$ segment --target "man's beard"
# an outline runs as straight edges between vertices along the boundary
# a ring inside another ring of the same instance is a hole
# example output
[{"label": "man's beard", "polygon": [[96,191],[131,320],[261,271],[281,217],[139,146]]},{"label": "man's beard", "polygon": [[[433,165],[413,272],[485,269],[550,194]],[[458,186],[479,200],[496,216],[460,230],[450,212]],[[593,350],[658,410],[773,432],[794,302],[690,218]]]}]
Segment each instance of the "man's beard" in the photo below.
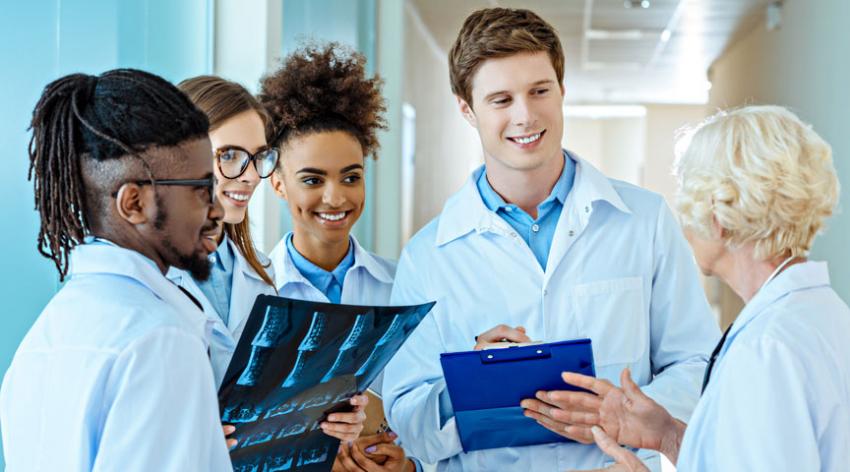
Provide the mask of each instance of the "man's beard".
[{"label": "man's beard", "polygon": [[165,254],[163,254],[166,263],[179,269],[185,270],[189,272],[192,278],[198,281],[205,281],[209,278],[211,271],[211,263],[207,258],[197,253],[185,254],[180,253],[172,244],[165,234],[164,228],[168,216],[168,212],[157,194],[156,198],[157,204],[157,214],[153,224],[154,228],[158,231],[162,238],[162,243]]}]

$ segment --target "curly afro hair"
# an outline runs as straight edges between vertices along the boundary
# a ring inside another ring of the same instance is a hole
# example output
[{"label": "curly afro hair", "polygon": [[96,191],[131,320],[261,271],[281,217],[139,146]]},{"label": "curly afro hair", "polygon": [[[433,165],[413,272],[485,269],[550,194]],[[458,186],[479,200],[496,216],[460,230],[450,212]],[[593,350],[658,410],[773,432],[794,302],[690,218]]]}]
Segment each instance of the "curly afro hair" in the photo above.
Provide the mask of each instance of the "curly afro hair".
[{"label": "curly afro hair", "polygon": [[262,79],[258,98],[269,114],[274,132],[270,145],[283,146],[292,138],[318,132],[339,131],[348,132],[360,142],[365,156],[374,155],[379,146],[377,132],[388,128],[384,116],[386,108],[381,92],[382,80],[378,77],[366,78],[365,67],[366,57],[332,41],[324,44],[307,44],[286,57],[280,69]]}]

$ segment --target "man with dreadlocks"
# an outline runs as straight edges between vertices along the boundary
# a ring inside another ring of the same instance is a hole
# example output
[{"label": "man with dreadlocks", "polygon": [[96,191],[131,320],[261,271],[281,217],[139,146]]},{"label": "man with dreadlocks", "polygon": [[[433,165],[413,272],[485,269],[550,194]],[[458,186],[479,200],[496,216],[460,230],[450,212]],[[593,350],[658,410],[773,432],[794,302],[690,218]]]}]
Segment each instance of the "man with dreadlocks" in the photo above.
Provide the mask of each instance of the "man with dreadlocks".
[{"label": "man with dreadlocks", "polygon": [[209,273],[208,254],[216,249],[201,237],[222,218],[222,207],[215,201],[207,118],[176,88],[161,78],[144,72],[124,69],[93,76],[74,73],[48,84],[33,113],[30,157],[36,207],[41,216],[38,250],[55,263],[61,277],[69,280],[47,305],[17,351],[0,390],[0,420],[7,470],[91,471],[96,470],[149,471],[162,470],[226,471],[231,467],[219,420],[215,386],[207,355],[205,318],[194,301],[163,276],[170,266],[182,268],[201,280]]}]

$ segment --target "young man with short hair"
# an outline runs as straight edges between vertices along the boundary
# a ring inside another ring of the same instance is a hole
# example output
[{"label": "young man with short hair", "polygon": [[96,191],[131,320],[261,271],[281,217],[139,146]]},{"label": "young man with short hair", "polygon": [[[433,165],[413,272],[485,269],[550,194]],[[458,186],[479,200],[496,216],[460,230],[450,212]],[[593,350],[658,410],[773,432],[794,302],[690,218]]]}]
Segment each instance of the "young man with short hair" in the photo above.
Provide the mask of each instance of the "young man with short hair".
[{"label": "young man with short hair", "polygon": [[[697,400],[707,358],[719,335],[703,293],[690,250],[662,197],[626,183],[608,179],[593,166],[560,148],[563,129],[563,51],[553,27],[529,10],[494,8],[474,12],[465,22],[449,57],[452,88],[464,117],[479,132],[486,164],[474,172],[465,186],[447,202],[441,214],[414,237],[401,255],[391,303],[406,304],[434,300],[438,303],[387,367],[384,388],[386,413],[390,423],[412,453],[442,470],[564,470],[597,468],[612,462],[594,445],[590,431],[596,412],[581,394],[525,400],[522,408],[545,426],[577,442],[463,452],[439,359],[439,353],[480,348],[494,341],[553,341],[591,337],[598,376],[616,382],[622,369],[628,367],[645,392],[683,420],[689,416]],[[657,454],[641,453],[650,466],[659,467]],[[555,409],[567,415],[548,416]]]}]

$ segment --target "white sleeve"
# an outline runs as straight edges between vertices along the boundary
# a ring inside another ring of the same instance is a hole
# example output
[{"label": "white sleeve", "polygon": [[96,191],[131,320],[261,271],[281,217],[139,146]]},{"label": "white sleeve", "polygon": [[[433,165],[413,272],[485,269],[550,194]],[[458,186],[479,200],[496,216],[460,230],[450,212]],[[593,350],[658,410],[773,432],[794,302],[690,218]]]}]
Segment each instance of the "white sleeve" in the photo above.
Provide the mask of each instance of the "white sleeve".
[{"label": "white sleeve", "polygon": [[806,368],[800,357],[786,345],[768,338],[755,345],[731,345],[723,360],[724,368],[722,374],[712,379],[713,394],[718,402],[719,417],[709,419],[715,423],[709,442],[716,445],[715,450],[699,452],[713,455],[714,470],[742,470],[796,471],[821,469],[818,441],[810,401],[818,401],[817,392],[812,391]]},{"label": "white sleeve", "polygon": [[110,371],[106,386],[104,412],[106,416],[93,471],[107,471],[142,472],[175,470],[233,471],[220,423],[216,392],[210,364],[202,341],[174,326],[156,329],[135,341],[121,352]]},{"label": "white sleeve", "polygon": [[391,305],[406,305],[437,301],[431,313],[427,315],[386,367],[384,374],[383,393],[385,413],[389,423],[412,455],[427,463],[435,463],[459,454],[462,450],[439,359],[444,350],[441,336],[434,318],[442,310],[446,309],[445,305],[429,291],[427,277],[423,277],[425,263],[411,259],[409,251],[405,250],[401,255],[391,298]]},{"label": "white sleeve", "polygon": [[699,398],[703,376],[710,354],[720,337],[719,329],[707,302],[692,253],[680,229],[668,207],[663,202],[660,206],[653,247],[654,267],[650,305],[650,356],[653,378],[651,382],[642,388],[646,394],[654,399],[678,419],[687,423]]}]

